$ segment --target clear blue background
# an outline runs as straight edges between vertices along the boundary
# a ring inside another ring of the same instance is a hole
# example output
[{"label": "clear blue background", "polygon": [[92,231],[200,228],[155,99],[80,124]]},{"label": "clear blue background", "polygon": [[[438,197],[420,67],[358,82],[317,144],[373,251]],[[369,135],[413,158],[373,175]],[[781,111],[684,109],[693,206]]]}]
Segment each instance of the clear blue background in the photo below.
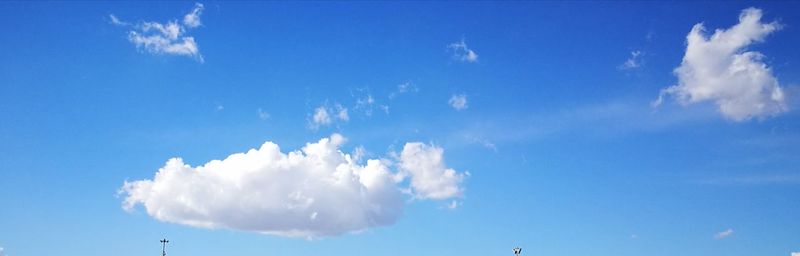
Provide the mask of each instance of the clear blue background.
[{"label": "clear blue background", "polygon": [[[1,2],[0,9],[0,244],[10,256],[43,255],[156,255],[161,237],[170,238],[169,255],[512,255],[511,248],[521,246],[525,255],[784,256],[800,249],[800,117],[794,110],[773,118],[738,123],[724,119],[710,103],[683,107],[671,102],[655,110],[649,106],[660,90],[677,82],[671,71],[679,65],[685,49],[685,37],[693,25],[702,21],[709,30],[733,26],[742,8],[762,8],[765,21],[778,20],[784,27],[750,49],[763,52],[774,73],[792,95],[800,81],[800,4],[778,2],[650,3],[460,2],[344,2],[204,2],[203,26],[191,31],[205,60],[204,64],[183,56],[155,55],[139,50],[127,40],[127,29],[109,24],[109,13],[129,22],[179,20],[195,3]],[[310,241],[226,230],[208,230],[158,222],[142,211],[124,212],[117,191],[126,180],[149,179],[168,158],[179,156],[194,166],[273,141],[290,151],[335,132],[348,136],[347,152],[361,144],[377,158],[409,141],[431,142],[444,148],[447,165],[470,173],[462,206],[455,210],[444,210],[442,202],[411,202],[397,224],[360,233]],[[314,107],[339,103],[350,108],[351,121],[315,130],[307,128]],[[477,64],[455,61],[445,47],[462,39],[480,56]],[[356,100],[369,94],[391,108],[388,115],[377,110],[371,117],[352,109]],[[636,50],[644,52],[642,68],[621,71],[618,67]],[[457,112],[446,103],[452,94],[467,94],[469,108]],[[387,98],[403,82],[412,82],[420,91]],[[732,236],[716,241],[714,234],[732,228]],[[259,119],[258,108],[270,113],[268,120]],[[495,144],[496,150],[482,146],[482,140]]]}]

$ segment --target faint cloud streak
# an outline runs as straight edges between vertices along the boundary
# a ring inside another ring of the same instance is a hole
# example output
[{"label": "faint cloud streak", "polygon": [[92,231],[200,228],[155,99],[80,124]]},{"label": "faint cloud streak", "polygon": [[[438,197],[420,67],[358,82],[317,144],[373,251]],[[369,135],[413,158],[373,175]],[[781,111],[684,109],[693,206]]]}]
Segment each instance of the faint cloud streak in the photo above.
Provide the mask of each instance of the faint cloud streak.
[{"label": "faint cloud streak", "polygon": [[724,239],[731,236],[734,232],[733,229],[729,228],[729,229],[719,232],[714,235],[714,239],[719,240]]}]

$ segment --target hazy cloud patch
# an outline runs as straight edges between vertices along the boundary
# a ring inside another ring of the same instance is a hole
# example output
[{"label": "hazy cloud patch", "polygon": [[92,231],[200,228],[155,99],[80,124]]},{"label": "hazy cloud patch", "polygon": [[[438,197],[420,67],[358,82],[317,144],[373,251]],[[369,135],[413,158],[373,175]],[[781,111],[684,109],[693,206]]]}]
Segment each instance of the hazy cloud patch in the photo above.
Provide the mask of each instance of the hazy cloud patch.
[{"label": "hazy cloud patch", "polygon": [[337,103],[332,107],[324,106],[320,106],[314,109],[314,110],[309,121],[309,126],[312,130],[316,130],[323,126],[327,126],[332,124],[338,121],[342,122],[346,122],[350,120],[348,109]]},{"label": "hazy cloud patch", "polygon": [[719,240],[729,237],[734,233],[733,229],[730,229],[729,227],[729,229],[719,232],[714,235],[714,239]]},{"label": "hazy cloud patch", "polygon": [[258,108],[257,110],[257,114],[258,118],[262,120],[266,120],[270,118],[270,116],[271,116],[269,112],[265,111],[261,108]]},{"label": "hazy cloud patch", "polygon": [[419,88],[414,84],[410,82],[406,82],[398,85],[395,91],[391,92],[388,97],[390,99],[394,99],[394,98],[406,93],[411,93],[420,91],[419,90]]},{"label": "hazy cloud patch", "polygon": [[453,94],[448,101],[449,105],[456,110],[463,110],[468,108],[468,104],[467,97],[465,94]]},{"label": "hazy cloud patch", "polygon": [[478,62],[478,54],[473,50],[468,47],[464,39],[461,40],[461,41],[449,44],[447,47],[452,53],[453,59],[463,62],[472,63]]},{"label": "hazy cloud patch", "polygon": [[642,51],[637,50],[635,51],[631,51],[628,59],[620,65],[619,64],[618,69],[623,70],[629,70],[636,69],[642,67],[644,63],[643,60],[644,52]]}]

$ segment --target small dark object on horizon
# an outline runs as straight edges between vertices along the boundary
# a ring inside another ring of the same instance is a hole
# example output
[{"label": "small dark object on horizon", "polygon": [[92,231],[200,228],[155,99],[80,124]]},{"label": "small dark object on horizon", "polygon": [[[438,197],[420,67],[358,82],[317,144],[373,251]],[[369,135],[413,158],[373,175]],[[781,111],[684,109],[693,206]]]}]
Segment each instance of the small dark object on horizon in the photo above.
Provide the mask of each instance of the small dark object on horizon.
[{"label": "small dark object on horizon", "polygon": [[163,239],[159,241],[162,243],[162,256],[166,256],[165,247],[167,242],[168,244],[169,240]]}]

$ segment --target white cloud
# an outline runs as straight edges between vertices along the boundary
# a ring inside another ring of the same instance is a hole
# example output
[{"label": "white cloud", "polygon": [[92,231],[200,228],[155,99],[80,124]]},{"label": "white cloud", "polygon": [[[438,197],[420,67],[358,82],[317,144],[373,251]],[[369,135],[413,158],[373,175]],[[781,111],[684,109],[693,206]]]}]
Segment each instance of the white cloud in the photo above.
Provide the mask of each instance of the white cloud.
[{"label": "white cloud", "polygon": [[269,113],[265,111],[258,107],[257,112],[259,119],[264,120],[265,120],[269,119],[270,115]]},{"label": "white cloud", "polygon": [[487,149],[489,149],[495,152],[498,152],[497,146],[491,141],[482,137],[468,134],[466,134],[465,136],[464,134],[464,139],[469,143],[474,144],[478,144],[482,146]]},{"label": "white cloud", "polygon": [[370,106],[374,104],[375,102],[374,97],[373,99],[372,95],[367,95],[367,97],[366,98],[357,100],[357,106]]},{"label": "white cloud", "polygon": [[396,90],[393,92],[389,94],[388,99],[392,99],[402,94],[404,94],[408,92],[417,92],[419,91],[418,87],[410,82],[406,82],[398,85]]},{"label": "white cloud", "polygon": [[375,100],[371,94],[367,94],[367,96],[363,98],[357,99],[356,102],[355,109],[358,110],[362,110],[366,116],[371,116],[373,112],[373,109],[375,104]]},{"label": "white cloud", "polygon": [[[392,163],[386,160],[370,159],[363,166],[338,148],[347,140],[338,133],[314,143],[308,143],[300,150],[282,153],[278,145],[267,141],[260,148],[230,155],[223,160],[213,160],[203,165],[195,167],[185,164],[181,158],[170,159],[152,178],[125,183],[119,192],[124,196],[123,209],[130,210],[141,204],[150,216],[157,220],[204,228],[221,228],[250,231],[282,236],[299,237],[332,236],[392,224],[402,215],[404,199],[400,191],[403,179],[395,180],[396,174],[391,169]],[[458,185],[463,176],[444,166],[442,159],[443,149],[419,143],[407,143],[402,154],[401,167],[411,179],[411,186],[420,198],[445,199],[461,195],[463,190]]]},{"label": "white cloud", "polygon": [[673,71],[678,79],[678,84],[662,90],[657,100],[653,103],[654,107],[660,105],[664,96],[674,96],[682,105],[708,101],[714,102],[724,117],[737,121],[744,121],[752,118],[773,116],[788,110],[785,100],[783,90],[767,65],[762,60],[765,55],[754,51],[746,51],[747,47],[753,43],[762,42],[767,35],[779,29],[780,25],[776,22],[766,23],[761,22],[762,13],[760,9],[749,8],[742,11],[738,24],[728,29],[717,29],[710,38],[704,35],[705,28],[702,23],[695,25],[687,37],[687,49],[681,65]]},{"label": "white cloud", "polygon": [[245,153],[234,154],[223,160],[211,161],[202,166],[194,167],[184,164],[180,158],[172,158],[158,172],[153,180],[143,180],[125,183],[122,191],[127,194],[123,208],[130,209],[137,204],[143,204],[149,215],[159,220],[206,228],[225,228],[252,231],[284,236],[329,236],[392,224],[402,214],[403,200],[391,179],[388,167],[378,160],[368,160],[366,165],[357,165],[348,154],[343,154],[338,148],[345,140],[342,136],[336,134],[315,143],[309,143],[302,150],[283,154],[275,143],[267,142],[258,149],[252,149]]},{"label": "white cloud", "polygon": [[468,108],[467,96],[464,94],[459,94],[457,95],[452,95],[448,102],[453,108],[460,111],[465,109]]},{"label": "white cloud", "polygon": [[[362,95],[357,95],[353,94],[356,100],[353,110],[358,113],[363,113],[365,116],[370,117],[372,116],[376,109],[381,110],[386,114],[390,113],[389,112],[389,106],[381,103],[370,93],[368,91],[368,87],[363,89],[356,90]],[[390,100],[394,93],[389,94],[389,98]],[[367,91],[365,94],[364,91]]]},{"label": "white cloud", "polygon": [[452,200],[447,206],[446,204],[446,208],[450,210],[454,210],[458,208],[461,204],[461,203],[455,200]]},{"label": "white cloud", "polygon": [[4,248],[2,247],[0,247],[0,256],[5,256]]},{"label": "white cloud", "polygon": [[382,104],[378,104],[371,94],[366,96],[366,97],[361,99],[357,99],[355,107],[356,110],[361,110],[366,116],[370,117],[373,113],[375,108],[382,110],[385,114],[389,114],[389,106]]},{"label": "white cloud", "polygon": [[199,3],[195,3],[195,6],[192,11],[184,16],[183,23],[186,26],[190,28],[194,28],[199,26],[203,24],[201,23],[200,19],[200,15],[201,15],[204,8],[203,4]]},{"label": "white cloud", "polygon": [[112,23],[119,26],[129,26],[133,29],[128,32],[128,39],[136,46],[154,54],[161,54],[178,55],[192,57],[203,63],[203,58],[200,52],[194,37],[186,35],[187,30],[196,27],[200,25],[200,15],[204,6],[198,3],[192,11],[184,17],[184,26],[173,20],[165,23],[153,22],[143,22],[133,25],[117,18],[114,14],[109,15]]},{"label": "white cloud", "polygon": [[122,26],[124,26],[131,25],[127,22],[125,22],[119,19],[119,18],[112,14],[109,15],[109,16],[111,24]]},{"label": "white cloud", "polygon": [[636,50],[638,51],[631,51],[630,53],[630,57],[618,67],[618,69],[623,70],[629,70],[638,68],[642,66],[643,62],[642,57],[644,53],[642,51]]},{"label": "white cloud", "polygon": [[348,109],[343,107],[342,106],[337,104],[336,107],[336,111],[338,112],[337,116],[339,120],[345,121],[349,121],[349,118]]},{"label": "white cloud", "polygon": [[317,127],[321,125],[327,125],[331,123],[332,121],[327,109],[323,106],[319,106],[321,107],[316,108],[313,115],[312,120],[312,126]]},{"label": "white cloud", "polygon": [[800,252],[793,252],[792,251],[791,256],[800,256]]},{"label": "white cloud", "polygon": [[309,127],[315,130],[322,126],[332,125],[335,121],[341,121],[345,122],[349,121],[349,116],[348,109],[344,107],[339,104],[335,104],[333,108],[325,106],[320,106],[315,109],[310,121]]},{"label": "white cloud", "polygon": [[443,157],[443,149],[432,145],[427,145],[423,143],[415,142],[413,143],[406,143],[400,155],[400,159],[399,166],[404,175],[411,177],[410,186],[415,197],[423,199],[447,199],[461,196],[463,192],[461,185],[465,175],[457,172],[453,169],[446,167]]},{"label": "white cloud", "polygon": [[729,229],[719,232],[714,235],[714,238],[718,240],[726,238],[732,235],[734,232],[733,230],[729,228]]},{"label": "white cloud", "polygon": [[478,57],[477,53],[468,47],[463,38],[460,42],[453,43],[448,45],[448,49],[450,49],[453,53],[453,58],[460,61],[465,62],[474,63],[478,61]]}]

